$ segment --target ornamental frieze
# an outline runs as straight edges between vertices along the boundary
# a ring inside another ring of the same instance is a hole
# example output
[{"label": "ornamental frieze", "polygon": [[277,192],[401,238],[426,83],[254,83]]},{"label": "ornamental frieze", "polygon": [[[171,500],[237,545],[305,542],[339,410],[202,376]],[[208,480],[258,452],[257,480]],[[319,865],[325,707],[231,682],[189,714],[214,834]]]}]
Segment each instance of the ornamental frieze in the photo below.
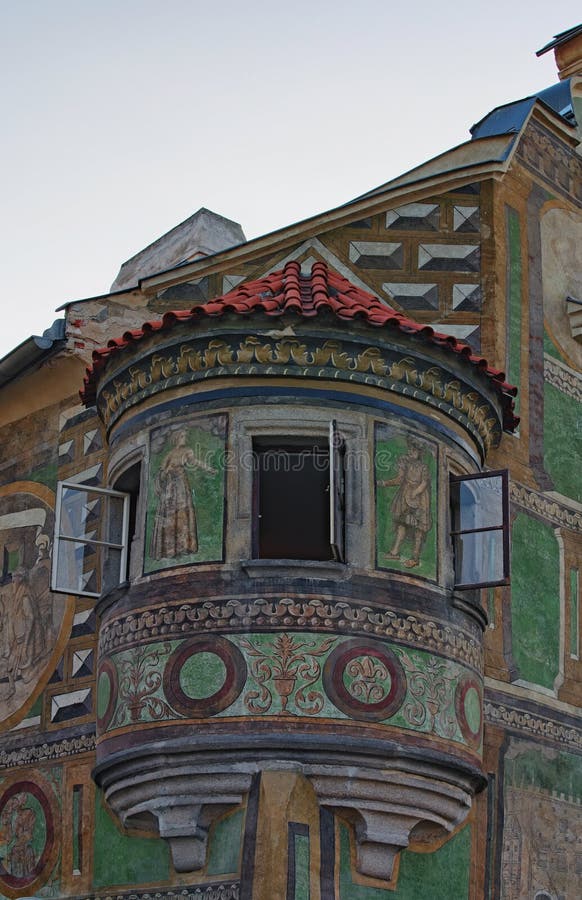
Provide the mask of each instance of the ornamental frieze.
[{"label": "ornamental frieze", "polygon": [[0,769],[16,768],[34,763],[58,760],[80,754],[91,753],[95,752],[95,735],[93,733],[71,738],[67,738],[50,742],[46,741],[41,744],[10,750],[0,750]]},{"label": "ornamental frieze", "polygon": [[111,427],[124,411],[156,393],[209,378],[231,376],[277,376],[304,377],[356,382],[374,386],[408,396],[437,408],[461,423],[486,449],[497,444],[501,436],[501,428],[497,412],[484,397],[470,386],[439,367],[385,348],[365,347],[328,339],[320,345],[291,338],[270,343],[257,336],[248,335],[236,345],[219,339],[181,344],[162,353],[156,350],[105,382],[99,392],[97,404],[100,415],[107,427]]},{"label": "ornamental frieze", "polygon": [[478,750],[481,740],[482,718],[482,678],[455,661],[370,637],[323,636],[304,632],[250,633],[225,637],[211,634],[179,640],[153,642],[114,653],[102,660],[98,674],[98,729],[102,737],[127,727],[204,719],[285,719],[296,728],[305,720],[335,721],[337,727],[352,722],[383,725],[434,736]]},{"label": "ornamental frieze", "polygon": [[560,502],[553,497],[550,497],[515,482],[510,482],[510,499],[512,503],[524,509],[552,522],[557,525],[578,532],[582,532],[582,514]]},{"label": "ornamental frieze", "polygon": [[239,900],[240,894],[240,883],[236,881],[230,881],[198,885],[174,889],[160,889],[140,891],[133,889],[127,892],[111,891],[104,893],[93,893],[89,895],[83,895],[77,900]]},{"label": "ornamental frieze", "polygon": [[578,751],[582,751],[582,729],[570,725],[566,725],[541,714],[535,714],[522,710],[513,708],[509,705],[505,705],[486,700],[484,706],[484,715],[486,723],[504,729],[513,730],[531,737],[541,738]]},{"label": "ornamental frieze", "polygon": [[370,606],[357,606],[344,600],[296,599],[291,598],[271,599],[243,599],[208,600],[200,603],[185,602],[151,608],[120,616],[103,623],[100,632],[100,656],[156,639],[169,639],[187,633],[192,635],[252,628],[283,628],[287,631],[307,628],[311,631],[334,632],[357,635],[370,635],[425,649],[452,658],[470,666],[480,674],[483,664],[482,646],[472,636],[460,629],[434,619],[417,614],[408,614]]},{"label": "ornamental frieze", "polygon": [[563,393],[582,404],[582,376],[559,361],[549,356],[545,356],[544,361],[544,377],[545,381]]}]

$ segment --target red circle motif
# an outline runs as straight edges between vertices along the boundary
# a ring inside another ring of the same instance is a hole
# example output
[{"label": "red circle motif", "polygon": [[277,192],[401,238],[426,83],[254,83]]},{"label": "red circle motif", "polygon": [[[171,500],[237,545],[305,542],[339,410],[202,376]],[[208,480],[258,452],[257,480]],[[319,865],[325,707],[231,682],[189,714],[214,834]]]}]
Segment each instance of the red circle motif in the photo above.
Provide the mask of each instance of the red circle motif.
[{"label": "red circle motif", "polygon": [[[407,688],[406,676],[403,667],[393,652],[381,642],[374,640],[353,639],[343,643],[332,652],[326,661],[323,672],[323,685],[328,696],[339,709],[350,717],[370,721],[380,721],[389,718],[397,712],[404,700]],[[361,663],[362,671],[361,682],[373,688],[376,668],[386,674],[390,680],[390,687],[376,699],[377,692],[369,691],[369,699],[361,700],[348,690],[344,682],[345,674],[359,658],[369,661],[365,667]]]}]

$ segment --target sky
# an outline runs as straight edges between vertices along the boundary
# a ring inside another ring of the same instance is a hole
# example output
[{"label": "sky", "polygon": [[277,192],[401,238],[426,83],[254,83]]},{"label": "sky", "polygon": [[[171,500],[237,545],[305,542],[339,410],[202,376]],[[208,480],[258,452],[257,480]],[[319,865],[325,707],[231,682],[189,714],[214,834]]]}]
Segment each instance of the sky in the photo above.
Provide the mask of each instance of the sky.
[{"label": "sky", "polygon": [[64,313],[55,310],[67,301],[107,293],[121,263],[203,206],[240,223],[249,239],[338,206],[469,138],[469,127],[494,107],[531,94],[558,81],[553,52],[536,59],[535,53],[557,33],[580,23],[580,0],[490,0],[478,3],[376,0],[295,0],[288,2],[253,0],[0,0],[0,111],[2,116],[0,251],[1,305],[0,358],[32,334],[39,334]]}]

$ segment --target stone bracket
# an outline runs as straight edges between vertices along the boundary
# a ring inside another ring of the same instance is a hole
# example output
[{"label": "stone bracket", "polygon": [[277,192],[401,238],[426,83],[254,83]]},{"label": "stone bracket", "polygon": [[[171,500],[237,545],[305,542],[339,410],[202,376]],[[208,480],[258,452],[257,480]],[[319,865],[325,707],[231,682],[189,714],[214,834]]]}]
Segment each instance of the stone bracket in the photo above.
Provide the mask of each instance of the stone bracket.
[{"label": "stone bracket", "polygon": [[469,814],[474,788],[462,778],[446,781],[432,775],[416,775],[409,771],[383,769],[379,771],[361,769],[356,771],[352,770],[348,776],[330,772],[313,773],[310,777],[320,803],[337,811],[353,823],[356,840],[356,867],[361,874],[388,881],[393,879],[397,856],[419,834],[426,845],[452,832]]},{"label": "stone bracket", "polygon": [[209,830],[213,822],[229,809],[240,805],[250,788],[251,776],[247,774],[210,773],[196,774],[185,771],[171,771],[151,773],[122,778],[111,784],[104,792],[107,801],[124,826],[140,831],[155,831],[169,844],[173,865],[177,872],[191,872],[201,869],[205,865]]}]

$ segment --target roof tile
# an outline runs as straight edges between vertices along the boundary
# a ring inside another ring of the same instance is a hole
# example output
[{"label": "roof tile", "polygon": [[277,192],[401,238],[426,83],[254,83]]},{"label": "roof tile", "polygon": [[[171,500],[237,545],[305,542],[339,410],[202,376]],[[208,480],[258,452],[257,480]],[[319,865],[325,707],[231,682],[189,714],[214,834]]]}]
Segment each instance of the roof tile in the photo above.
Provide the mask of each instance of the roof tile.
[{"label": "roof tile", "polygon": [[280,270],[255,281],[246,283],[222,296],[187,310],[169,311],[159,320],[144,323],[141,329],[124,332],[121,338],[111,339],[105,348],[93,351],[93,365],[87,371],[80,397],[87,406],[95,402],[97,380],[107,360],[155,332],[168,329],[180,322],[190,322],[194,325],[206,317],[219,317],[227,314],[248,315],[258,312],[274,317],[289,314],[312,317],[328,311],[345,320],[360,318],[374,327],[391,327],[405,334],[417,335],[436,345],[458,354],[489,377],[502,396],[505,430],[515,430],[519,421],[514,415],[512,398],[518,390],[505,382],[505,373],[489,366],[486,359],[474,355],[470,347],[453,336],[435,331],[430,325],[417,323],[377,298],[354,285],[338,273],[329,270],[324,262],[314,262],[310,276],[302,276],[299,262],[290,261]]}]

